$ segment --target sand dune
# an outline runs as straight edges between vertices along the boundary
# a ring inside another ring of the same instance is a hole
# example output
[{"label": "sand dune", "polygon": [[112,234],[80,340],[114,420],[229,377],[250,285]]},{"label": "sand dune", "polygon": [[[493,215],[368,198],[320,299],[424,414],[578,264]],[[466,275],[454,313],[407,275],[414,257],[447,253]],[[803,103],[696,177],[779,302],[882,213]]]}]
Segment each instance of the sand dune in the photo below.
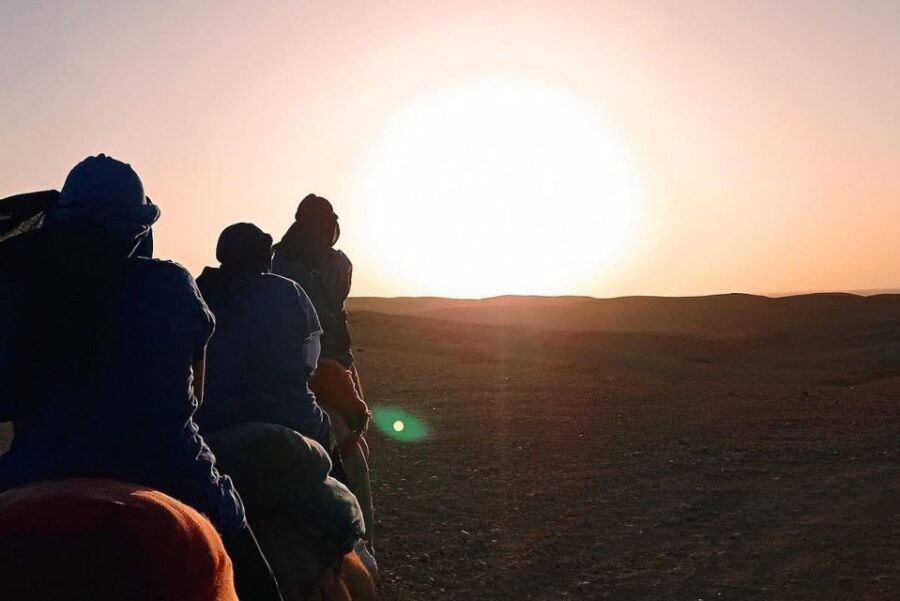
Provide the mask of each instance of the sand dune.
[{"label": "sand dune", "polygon": [[431,312],[452,309],[483,307],[518,307],[522,306],[539,307],[545,307],[566,306],[596,300],[590,297],[574,296],[549,297],[537,296],[514,296],[510,295],[481,299],[459,299],[436,297],[350,297],[349,302],[350,310],[368,311],[400,315],[420,315]]},{"label": "sand dune", "polygon": [[[358,312],[354,317],[360,362],[372,405],[401,407],[421,417],[432,431],[428,441],[409,446],[372,433],[384,598],[406,601],[435,599],[820,599],[891,599],[900,575],[900,518],[895,510],[900,484],[896,477],[900,335],[892,321],[897,298],[802,297],[779,302],[741,296],[687,301],[626,300],[632,324],[670,332],[568,331],[479,324],[417,316]],[[690,335],[640,311],[663,305],[674,315],[694,315],[691,327],[705,335]],[[466,319],[510,319],[489,306],[484,314],[471,311]],[[739,336],[728,331],[722,324],[727,317],[743,325]]]},{"label": "sand dune", "polygon": [[655,297],[627,297],[611,299],[596,299],[581,297],[548,298],[544,297],[500,297],[482,300],[461,300],[426,298],[406,298],[390,299],[352,298],[349,309],[491,325],[500,325],[569,331],[636,332],[728,338],[760,338],[792,335],[801,336],[877,335],[881,332],[892,332],[900,326],[900,295],[880,295],[865,297],[851,294],[831,293],[773,298],[742,294],[679,298]]}]

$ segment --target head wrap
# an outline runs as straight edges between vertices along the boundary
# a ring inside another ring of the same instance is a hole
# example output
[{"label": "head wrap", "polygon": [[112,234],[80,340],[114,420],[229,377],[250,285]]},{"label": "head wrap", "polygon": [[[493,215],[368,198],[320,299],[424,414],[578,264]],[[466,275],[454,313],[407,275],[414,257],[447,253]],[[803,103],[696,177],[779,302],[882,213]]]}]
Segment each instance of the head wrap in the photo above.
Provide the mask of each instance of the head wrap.
[{"label": "head wrap", "polygon": [[237,223],[225,228],[220,235],[216,249],[216,257],[222,265],[223,270],[238,271],[268,272],[271,268],[272,248],[273,239],[254,224],[248,223]]},{"label": "head wrap", "polygon": [[86,158],[71,170],[60,193],[59,202],[47,213],[45,225],[49,228],[76,231],[127,244],[129,254],[150,232],[150,228],[160,216],[160,210],[145,197],[143,185],[137,173],[127,164],[101,154]]},{"label": "head wrap", "polygon": [[340,233],[337,214],[334,212],[332,204],[326,198],[310,193],[299,204],[295,216],[295,221],[307,234],[325,241],[329,246],[333,246],[338,240]]},{"label": "head wrap", "polygon": [[327,220],[335,217],[333,207],[329,201],[323,197],[311,193],[302,199],[298,206],[295,216],[295,220],[300,221],[306,219],[314,221],[319,220]]},{"label": "head wrap", "polygon": [[278,252],[293,260],[300,259],[312,267],[319,263],[322,257],[337,241],[340,235],[340,229],[337,216],[328,200],[314,194],[309,194],[300,202],[295,215],[295,221],[289,228],[276,248]]}]

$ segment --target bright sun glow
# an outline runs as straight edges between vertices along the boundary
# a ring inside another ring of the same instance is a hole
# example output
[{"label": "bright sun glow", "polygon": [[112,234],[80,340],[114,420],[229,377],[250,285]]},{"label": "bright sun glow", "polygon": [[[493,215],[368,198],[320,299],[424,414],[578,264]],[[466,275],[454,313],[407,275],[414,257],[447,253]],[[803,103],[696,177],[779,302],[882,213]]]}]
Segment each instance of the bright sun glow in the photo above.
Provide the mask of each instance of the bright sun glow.
[{"label": "bright sun glow", "polygon": [[565,90],[530,80],[498,78],[468,81],[420,96],[394,114],[371,146],[356,177],[354,196],[364,215],[365,247],[387,278],[423,294],[463,297],[478,297],[505,294],[561,294],[598,281],[620,263],[633,240],[640,209],[639,181],[630,153],[595,105]]}]

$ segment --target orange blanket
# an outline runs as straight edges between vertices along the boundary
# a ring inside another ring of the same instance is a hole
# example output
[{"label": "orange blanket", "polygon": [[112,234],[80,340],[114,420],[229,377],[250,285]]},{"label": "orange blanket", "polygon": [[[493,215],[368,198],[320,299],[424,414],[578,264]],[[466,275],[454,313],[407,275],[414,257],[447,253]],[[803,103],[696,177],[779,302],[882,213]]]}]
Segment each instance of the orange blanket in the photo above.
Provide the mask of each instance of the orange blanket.
[{"label": "orange blanket", "polygon": [[111,480],[91,479],[70,479],[37,483],[0,493],[0,590],[4,599],[28,600],[157,601],[238,601],[233,586],[232,567],[219,536],[209,521],[193,509],[162,493],[140,486]]}]

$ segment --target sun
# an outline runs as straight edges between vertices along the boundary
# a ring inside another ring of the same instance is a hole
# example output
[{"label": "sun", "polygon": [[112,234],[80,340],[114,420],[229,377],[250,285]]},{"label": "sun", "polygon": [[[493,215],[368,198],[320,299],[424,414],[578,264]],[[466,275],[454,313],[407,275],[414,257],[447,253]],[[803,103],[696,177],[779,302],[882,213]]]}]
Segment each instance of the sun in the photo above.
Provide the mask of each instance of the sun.
[{"label": "sun", "polygon": [[362,243],[370,261],[393,286],[411,293],[459,297],[481,297],[505,294],[567,294],[593,286],[619,264],[635,241],[641,210],[640,183],[631,153],[596,105],[576,94],[542,82],[513,78],[490,78],[462,82],[421,95],[396,111],[376,136],[354,180],[353,196],[361,212]]}]

